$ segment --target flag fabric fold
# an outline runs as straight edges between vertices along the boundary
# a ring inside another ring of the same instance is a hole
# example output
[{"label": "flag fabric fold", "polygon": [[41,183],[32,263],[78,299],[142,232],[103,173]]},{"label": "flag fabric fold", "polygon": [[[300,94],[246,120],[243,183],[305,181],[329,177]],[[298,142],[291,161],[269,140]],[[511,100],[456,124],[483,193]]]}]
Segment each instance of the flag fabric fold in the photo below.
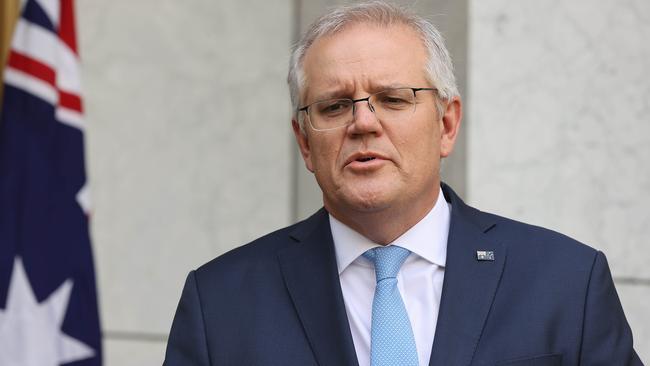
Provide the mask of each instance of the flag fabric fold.
[{"label": "flag fabric fold", "polygon": [[93,260],[88,229],[88,205],[84,157],[83,133],[84,125],[79,62],[75,31],[73,0],[26,0],[14,31],[7,64],[3,73],[4,92],[0,114],[0,365],[24,366],[51,365],[97,366],[102,364],[101,341]]}]

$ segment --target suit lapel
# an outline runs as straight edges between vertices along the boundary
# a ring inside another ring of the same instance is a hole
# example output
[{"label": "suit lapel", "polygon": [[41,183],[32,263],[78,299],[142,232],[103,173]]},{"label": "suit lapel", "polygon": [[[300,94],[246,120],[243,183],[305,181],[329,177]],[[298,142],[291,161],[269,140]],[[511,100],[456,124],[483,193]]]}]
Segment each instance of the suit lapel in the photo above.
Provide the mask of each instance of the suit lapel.
[{"label": "suit lapel", "polygon": [[[486,221],[487,216],[464,204],[449,187],[442,185],[445,195],[451,203],[452,211],[447,251],[447,256],[441,302],[432,352],[429,365],[470,365],[497,289],[506,259],[506,247],[502,244],[488,241],[485,232],[494,226],[490,220]],[[478,261],[476,251],[494,251],[494,260]]]},{"label": "suit lapel", "polygon": [[327,212],[321,210],[308,220],[298,225],[297,229],[290,236],[299,243],[279,251],[279,260],[285,283],[318,363],[322,366],[358,365],[341,290]]}]

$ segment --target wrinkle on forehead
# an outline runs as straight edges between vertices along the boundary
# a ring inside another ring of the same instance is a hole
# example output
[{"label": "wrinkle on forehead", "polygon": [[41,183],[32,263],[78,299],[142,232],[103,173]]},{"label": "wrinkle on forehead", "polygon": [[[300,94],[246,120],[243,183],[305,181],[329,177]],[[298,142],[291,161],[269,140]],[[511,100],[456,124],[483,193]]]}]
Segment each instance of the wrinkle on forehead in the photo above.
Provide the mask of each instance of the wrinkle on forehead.
[{"label": "wrinkle on forehead", "polygon": [[303,65],[305,73],[305,89],[301,100],[305,103],[334,98],[357,98],[392,87],[423,87],[428,84],[425,72],[425,65],[427,58],[426,50],[418,34],[410,27],[398,24],[386,27],[369,24],[356,24],[334,34],[317,39],[306,53]]},{"label": "wrinkle on forehead", "polygon": [[306,96],[307,103],[327,100],[332,99],[351,99],[364,98],[369,95],[383,91],[387,89],[402,88],[411,86],[404,83],[396,82],[384,82],[373,79],[366,79],[366,82],[356,85],[354,83],[341,81],[337,79],[332,79],[328,86],[311,95]]}]

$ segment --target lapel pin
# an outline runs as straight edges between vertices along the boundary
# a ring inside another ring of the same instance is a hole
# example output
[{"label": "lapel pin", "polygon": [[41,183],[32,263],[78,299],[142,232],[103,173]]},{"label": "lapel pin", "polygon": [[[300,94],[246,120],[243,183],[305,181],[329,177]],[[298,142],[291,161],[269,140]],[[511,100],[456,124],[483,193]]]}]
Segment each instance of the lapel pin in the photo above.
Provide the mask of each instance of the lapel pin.
[{"label": "lapel pin", "polygon": [[480,261],[493,261],[495,260],[493,251],[476,251],[477,260]]}]

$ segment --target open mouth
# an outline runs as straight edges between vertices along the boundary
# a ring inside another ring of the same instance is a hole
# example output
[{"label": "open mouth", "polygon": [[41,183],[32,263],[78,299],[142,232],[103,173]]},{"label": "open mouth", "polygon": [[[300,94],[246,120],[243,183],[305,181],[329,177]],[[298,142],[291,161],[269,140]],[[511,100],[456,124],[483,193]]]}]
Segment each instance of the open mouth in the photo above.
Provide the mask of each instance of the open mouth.
[{"label": "open mouth", "polygon": [[357,161],[362,162],[365,162],[370,161],[375,159],[375,157],[365,157],[361,158],[355,160]]}]

